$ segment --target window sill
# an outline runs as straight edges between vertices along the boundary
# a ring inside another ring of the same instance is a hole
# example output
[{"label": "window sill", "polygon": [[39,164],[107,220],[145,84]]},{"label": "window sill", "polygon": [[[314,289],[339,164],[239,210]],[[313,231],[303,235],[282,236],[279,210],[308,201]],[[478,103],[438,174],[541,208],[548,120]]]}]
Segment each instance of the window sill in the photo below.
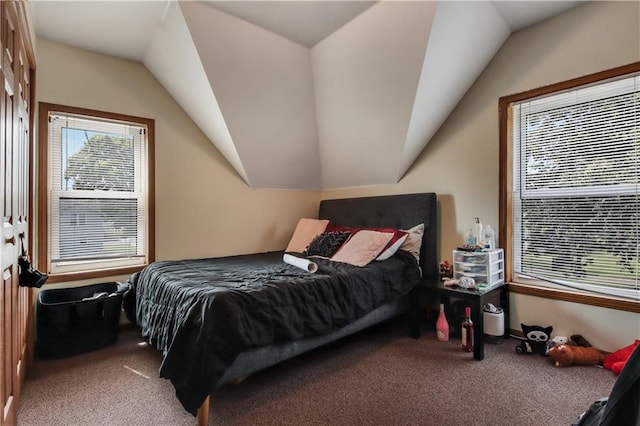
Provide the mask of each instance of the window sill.
[{"label": "window sill", "polygon": [[640,301],[635,301],[611,297],[607,297],[577,292],[539,287],[517,283],[509,283],[509,292],[533,296],[550,299],[565,301],[624,311],[640,313]]},{"label": "window sill", "polygon": [[90,271],[77,272],[73,273],[51,274],[47,280],[47,284],[61,283],[98,278],[105,277],[112,277],[122,275],[129,275],[142,270],[146,265],[140,266],[109,269]]}]

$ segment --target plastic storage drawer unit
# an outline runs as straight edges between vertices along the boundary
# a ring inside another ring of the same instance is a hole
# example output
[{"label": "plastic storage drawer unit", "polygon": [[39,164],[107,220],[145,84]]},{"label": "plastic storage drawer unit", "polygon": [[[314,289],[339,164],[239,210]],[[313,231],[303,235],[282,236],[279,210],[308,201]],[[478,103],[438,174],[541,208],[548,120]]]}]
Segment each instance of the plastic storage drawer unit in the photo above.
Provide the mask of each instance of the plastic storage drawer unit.
[{"label": "plastic storage drawer unit", "polygon": [[94,350],[116,343],[122,303],[122,293],[119,289],[118,283],[112,282],[71,288],[44,290],[40,291],[37,302],[36,331],[36,352],[39,358],[47,359],[60,358]]},{"label": "plastic storage drawer unit", "polygon": [[504,255],[502,249],[495,249],[490,251],[485,251],[475,252],[456,250],[453,251],[453,270],[455,279],[459,279],[463,277],[469,277],[474,279],[476,285],[484,285],[491,287],[504,282]]}]

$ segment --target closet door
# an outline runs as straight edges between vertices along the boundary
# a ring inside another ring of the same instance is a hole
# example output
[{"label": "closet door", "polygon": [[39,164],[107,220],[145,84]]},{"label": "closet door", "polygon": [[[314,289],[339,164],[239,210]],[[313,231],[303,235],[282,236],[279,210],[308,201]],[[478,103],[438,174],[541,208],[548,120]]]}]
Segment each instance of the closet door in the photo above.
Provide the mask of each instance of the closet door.
[{"label": "closet door", "polygon": [[4,424],[15,423],[16,399],[16,366],[15,351],[17,344],[15,309],[17,302],[18,272],[16,262],[16,255],[15,220],[12,200],[13,188],[13,163],[14,159],[13,150],[14,120],[14,67],[16,36],[16,26],[17,19],[14,9],[3,2],[2,7],[3,18],[2,39],[2,68],[3,74],[2,101],[0,105],[2,126],[0,133],[0,184],[1,188],[0,245],[0,269],[2,288],[0,292],[0,298],[2,302],[1,332],[2,358],[2,419]]},{"label": "closet door", "polygon": [[23,40],[29,40],[21,35],[25,33],[24,3],[12,1],[1,1],[1,43],[2,57],[0,73],[2,84],[0,95],[0,269],[1,276],[0,303],[0,376],[1,380],[0,393],[2,408],[1,424],[15,424],[20,388],[25,376],[27,349],[30,335],[32,308],[32,290],[19,287],[19,275],[18,258],[23,250],[28,251],[29,225],[29,187],[31,108],[31,67],[27,53],[29,48]]}]

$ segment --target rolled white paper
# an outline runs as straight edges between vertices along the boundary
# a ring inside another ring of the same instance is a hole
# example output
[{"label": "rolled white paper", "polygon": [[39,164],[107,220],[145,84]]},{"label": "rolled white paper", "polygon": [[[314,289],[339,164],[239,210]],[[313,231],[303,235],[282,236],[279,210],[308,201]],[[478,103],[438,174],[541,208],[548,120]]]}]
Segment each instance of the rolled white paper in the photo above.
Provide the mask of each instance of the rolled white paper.
[{"label": "rolled white paper", "polygon": [[288,264],[298,267],[307,271],[311,273],[315,273],[318,269],[317,263],[312,262],[307,259],[297,257],[285,253],[283,257],[283,261]]}]

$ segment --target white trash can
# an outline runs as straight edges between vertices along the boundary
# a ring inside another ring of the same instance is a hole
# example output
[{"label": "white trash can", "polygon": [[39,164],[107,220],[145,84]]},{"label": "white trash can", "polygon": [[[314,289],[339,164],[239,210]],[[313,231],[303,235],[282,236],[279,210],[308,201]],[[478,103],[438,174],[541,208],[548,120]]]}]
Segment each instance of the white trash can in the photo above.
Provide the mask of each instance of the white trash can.
[{"label": "white trash can", "polygon": [[483,306],[483,331],[486,343],[501,344],[504,336],[504,312],[502,308],[496,307],[490,303]]}]

